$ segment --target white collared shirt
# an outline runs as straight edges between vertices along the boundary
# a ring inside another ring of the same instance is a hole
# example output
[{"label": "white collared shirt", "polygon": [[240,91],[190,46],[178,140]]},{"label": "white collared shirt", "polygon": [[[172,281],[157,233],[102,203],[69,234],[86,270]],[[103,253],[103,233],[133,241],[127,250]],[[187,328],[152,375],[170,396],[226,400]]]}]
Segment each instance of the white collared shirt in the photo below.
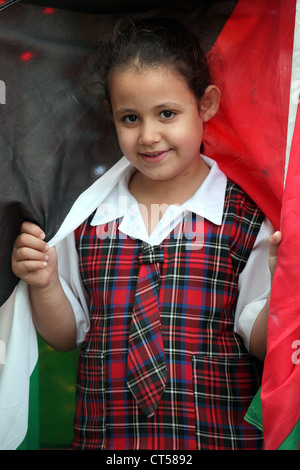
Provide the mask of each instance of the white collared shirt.
[{"label": "white collared shirt", "polygon": [[[190,199],[180,206],[174,205],[169,206],[150,235],[147,231],[137,201],[128,190],[128,183],[135,168],[124,158],[110,170],[81,197],[63,228],[73,223],[73,219],[78,220],[78,207],[84,209],[79,217],[83,220],[96,209],[95,214],[91,222],[92,225],[102,227],[111,222],[113,226],[116,219],[121,219],[119,229],[123,235],[142,240],[145,244],[156,245],[161,243],[183,218],[188,212],[193,212],[219,226],[222,220],[227,178],[219,168],[216,162],[206,157],[201,156],[211,168],[208,175],[200,187]],[[259,232],[250,256],[243,271],[239,277],[239,296],[236,309],[235,320],[235,330],[243,339],[248,351],[252,327],[257,317],[266,302],[270,288],[270,274],[268,266],[268,239],[273,230],[271,223],[266,218]],[[86,293],[81,283],[73,232],[60,242],[56,245],[58,252],[59,267],[63,287],[72,304],[77,326],[77,345],[81,346],[89,327],[89,314]],[[100,202],[95,206],[96,199]]]},{"label": "white collared shirt", "polygon": [[[211,169],[208,175],[200,187],[192,197],[181,205],[172,204],[168,206],[166,211],[161,218],[157,217],[157,224],[149,236],[141,214],[141,207],[129,191],[128,186],[129,180],[135,170],[132,166],[127,173],[114,188],[108,196],[98,208],[91,222],[93,226],[106,224],[120,218],[122,219],[119,228],[120,232],[135,239],[140,239],[145,243],[151,245],[158,245],[164,240],[183,218],[187,212],[193,212],[203,218],[205,218],[215,224],[220,225],[222,221],[223,214],[223,210],[227,179],[223,172],[221,172],[216,162],[206,157],[202,157]],[[157,205],[153,204],[151,211],[158,216],[160,207]]]}]

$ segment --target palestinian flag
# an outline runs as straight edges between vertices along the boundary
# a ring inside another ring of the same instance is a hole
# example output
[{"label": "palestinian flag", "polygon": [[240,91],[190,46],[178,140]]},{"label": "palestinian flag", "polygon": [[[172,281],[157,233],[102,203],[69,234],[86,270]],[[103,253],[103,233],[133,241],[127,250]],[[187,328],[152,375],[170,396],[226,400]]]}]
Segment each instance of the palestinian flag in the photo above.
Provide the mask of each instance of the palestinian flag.
[{"label": "palestinian flag", "polygon": [[299,374],[300,350],[300,321],[296,321],[300,300],[295,286],[300,239],[297,233],[299,214],[298,176],[299,120],[296,116],[300,90],[299,27],[300,0],[183,1],[129,0],[0,1],[0,162],[1,166],[0,187],[0,390],[0,449],[67,448],[72,438],[77,352],[62,354],[55,352],[36,336],[29,310],[24,309],[28,301],[28,293],[25,285],[14,277],[10,268],[10,252],[23,220],[32,220],[44,229],[50,244],[56,244],[86,218],[92,207],[97,207],[97,200],[91,200],[90,188],[96,186],[103,197],[109,189],[112,179],[122,173],[123,169],[113,128],[100,104],[86,92],[80,80],[87,55],[93,48],[99,36],[110,30],[119,18],[128,12],[140,16],[168,16],[183,21],[202,38],[204,48],[213,66],[213,76],[222,93],[222,103],[219,113],[205,128],[204,153],[218,161],[221,168],[253,198],[276,228],[282,228],[283,236],[273,288],[268,333],[268,352],[264,368],[262,388],[249,411],[247,419],[264,430],[266,449],[298,448],[300,432]]}]

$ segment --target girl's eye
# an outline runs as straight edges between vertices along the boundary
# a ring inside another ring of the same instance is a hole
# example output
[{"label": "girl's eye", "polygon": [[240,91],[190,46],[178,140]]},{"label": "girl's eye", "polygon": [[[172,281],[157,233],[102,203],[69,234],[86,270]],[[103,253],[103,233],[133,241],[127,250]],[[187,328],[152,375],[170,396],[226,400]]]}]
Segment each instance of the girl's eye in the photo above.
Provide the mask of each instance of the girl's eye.
[{"label": "girl's eye", "polygon": [[161,112],[161,117],[164,119],[170,119],[175,116],[175,113],[173,111],[167,110],[165,110]]},{"label": "girl's eye", "polygon": [[135,115],[128,115],[124,117],[123,120],[126,123],[136,123],[138,121],[138,117]]}]

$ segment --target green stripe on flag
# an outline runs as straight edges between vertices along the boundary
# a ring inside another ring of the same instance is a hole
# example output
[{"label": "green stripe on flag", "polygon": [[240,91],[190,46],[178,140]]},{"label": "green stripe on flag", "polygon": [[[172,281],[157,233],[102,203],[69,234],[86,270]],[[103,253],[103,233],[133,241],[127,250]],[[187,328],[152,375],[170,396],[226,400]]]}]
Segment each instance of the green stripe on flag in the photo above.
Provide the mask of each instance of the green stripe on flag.
[{"label": "green stripe on flag", "polygon": [[18,450],[39,450],[39,435],[40,431],[39,426],[39,368],[37,363],[31,375],[30,379],[29,402],[29,409],[28,428],[27,433],[24,439],[17,449]]},{"label": "green stripe on flag", "polygon": [[[263,430],[262,419],[262,406],[260,394],[262,389],[259,390],[253,399],[249,408],[245,416],[245,420],[249,423],[257,427],[258,429]],[[287,437],[279,447],[278,450],[299,450],[300,430],[300,418],[293,429]]]},{"label": "green stripe on flag", "polygon": [[297,423],[291,432],[278,449],[279,450],[297,450],[299,449],[300,429],[300,418]]},{"label": "green stripe on flag", "polygon": [[262,405],[260,395],[261,388],[259,390],[254,397],[248,409],[244,418],[249,424],[251,424],[256,427],[261,431],[263,430],[262,421]]},{"label": "green stripe on flag", "polygon": [[68,353],[62,353],[55,351],[49,346],[38,336],[39,350],[39,360],[30,378],[29,405],[29,413],[27,434],[17,450],[61,449],[68,449],[73,439],[73,422],[75,410],[76,371],[79,351],[72,351]]},{"label": "green stripe on flag", "polygon": [[40,397],[40,447],[43,449],[68,449],[73,439],[73,424],[75,409],[76,375],[79,352],[78,350],[71,351],[67,353],[56,352],[39,337],[39,375],[40,381],[39,385]]}]

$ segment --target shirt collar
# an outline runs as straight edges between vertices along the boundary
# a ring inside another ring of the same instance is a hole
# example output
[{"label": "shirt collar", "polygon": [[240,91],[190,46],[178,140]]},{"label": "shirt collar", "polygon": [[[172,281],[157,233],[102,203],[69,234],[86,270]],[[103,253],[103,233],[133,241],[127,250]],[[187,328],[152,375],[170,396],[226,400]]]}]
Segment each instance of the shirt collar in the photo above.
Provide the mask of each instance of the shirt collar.
[{"label": "shirt collar", "polygon": [[[187,211],[191,211],[217,225],[222,224],[224,202],[227,180],[226,176],[219,168],[215,161],[207,157],[202,155],[203,160],[207,163],[210,168],[210,172],[202,184],[196,192],[190,199],[180,206],[172,206],[175,214],[178,215]],[[92,226],[105,224],[125,216],[130,209],[132,212],[137,205],[137,201],[131,194],[128,189],[128,184],[131,176],[136,169],[131,165],[127,172],[99,206],[91,222]]]},{"label": "shirt collar", "polygon": [[218,165],[214,160],[202,155],[203,160],[205,161],[210,168],[210,172],[195,194],[187,201],[183,205],[184,209],[193,212],[202,217],[217,225],[221,225],[223,216],[223,212],[225,195],[227,182],[227,178],[223,172],[219,169]]}]

